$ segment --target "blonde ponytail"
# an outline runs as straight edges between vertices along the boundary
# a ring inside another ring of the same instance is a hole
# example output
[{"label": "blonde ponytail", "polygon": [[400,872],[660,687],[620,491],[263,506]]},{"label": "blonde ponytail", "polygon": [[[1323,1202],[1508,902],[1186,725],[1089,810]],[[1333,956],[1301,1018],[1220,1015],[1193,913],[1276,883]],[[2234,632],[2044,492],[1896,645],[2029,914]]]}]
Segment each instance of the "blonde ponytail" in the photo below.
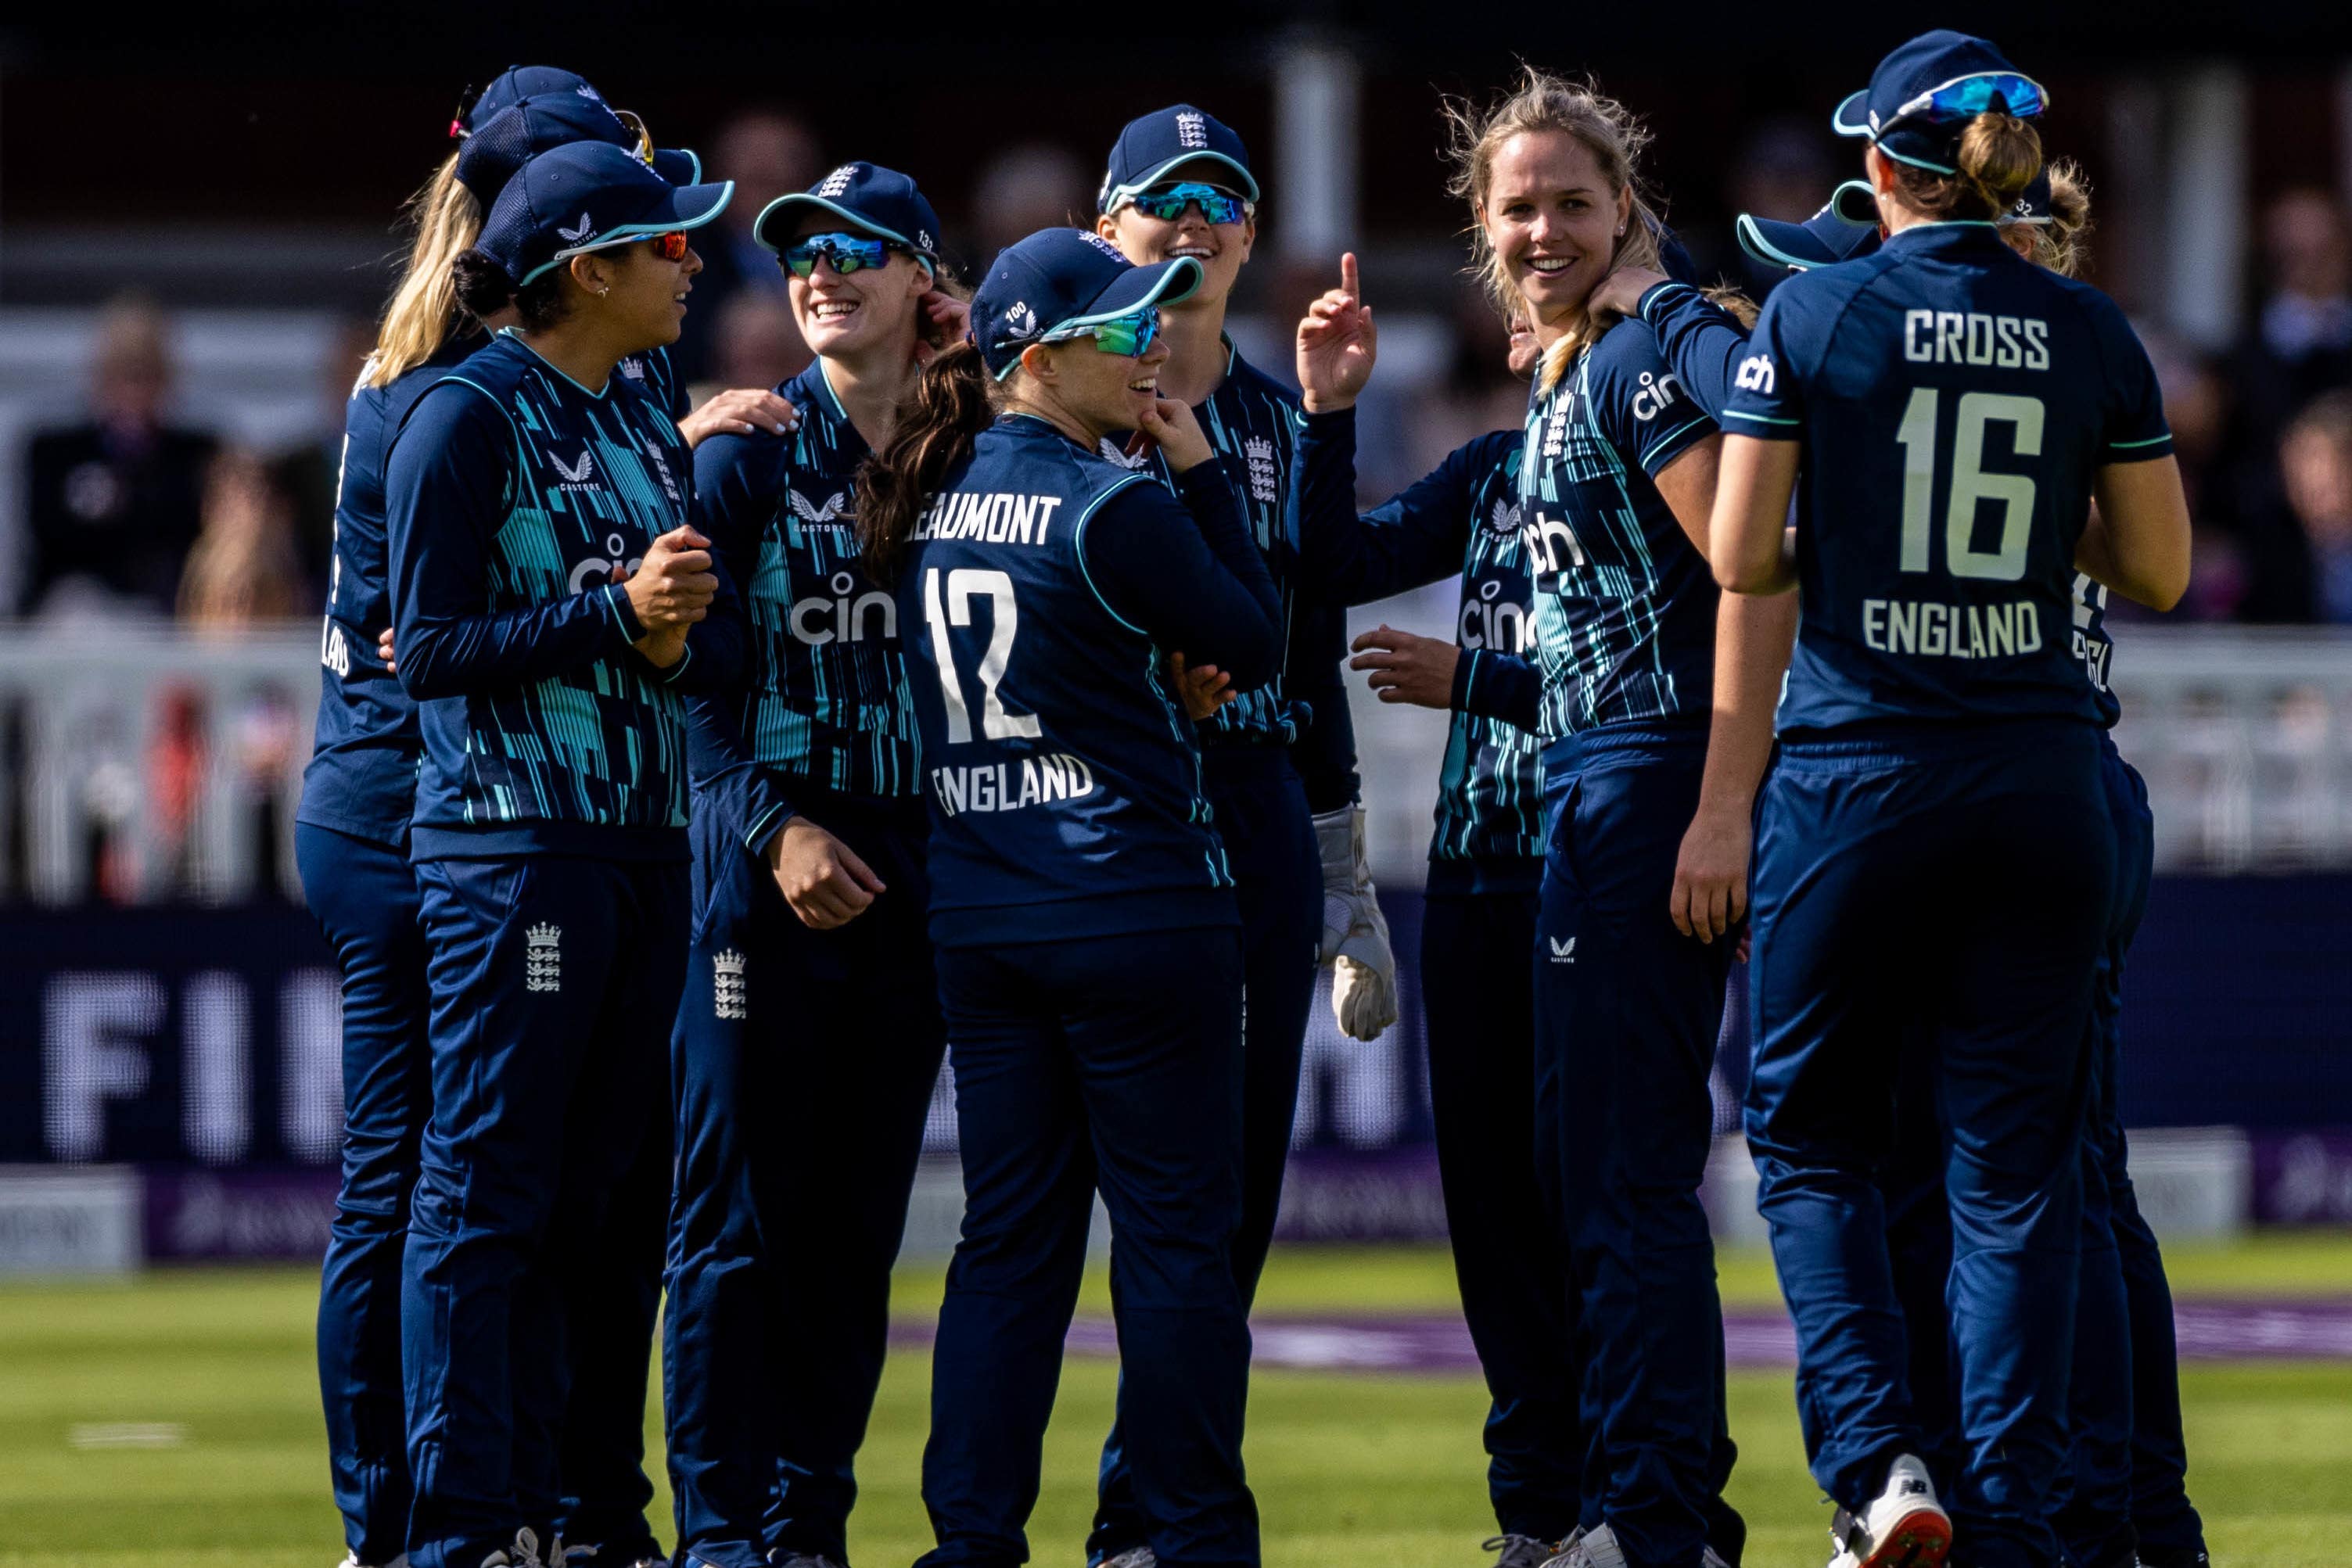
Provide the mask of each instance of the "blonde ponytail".
[{"label": "blonde ponytail", "polygon": [[1944,174],[1891,159],[1896,194],[1902,204],[1931,221],[1968,220],[1997,221],[2009,213],[2042,168],[2042,150],[2039,133],[2031,123],[2003,112],[1977,114],[1961,131],[1954,173]]},{"label": "blonde ponytail", "polygon": [[457,179],[454,152],[403,208],[404,222],[415,229],[407,261],[382,321],[374,349],[360,378],[363,385],[383,388],[431,357],[463,320],[451,266],[457,258],[478,239],[483,216],[477,198]]}]

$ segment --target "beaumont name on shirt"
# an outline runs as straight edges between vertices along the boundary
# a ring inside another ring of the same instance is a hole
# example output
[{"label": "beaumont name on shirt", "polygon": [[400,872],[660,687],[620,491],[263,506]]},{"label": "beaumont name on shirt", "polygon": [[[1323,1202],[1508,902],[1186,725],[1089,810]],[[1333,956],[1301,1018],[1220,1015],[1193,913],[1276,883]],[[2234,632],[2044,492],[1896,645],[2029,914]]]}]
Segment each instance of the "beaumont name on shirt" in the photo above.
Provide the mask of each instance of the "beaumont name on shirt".
[{"label": "beaumont name on shirt", "polygon": [[911,538],[918,540],[974,538],[992,543],[1045,544],[1049,528],[1065,497],[1053,496],[956,491],[937,497],[914,528]]}]

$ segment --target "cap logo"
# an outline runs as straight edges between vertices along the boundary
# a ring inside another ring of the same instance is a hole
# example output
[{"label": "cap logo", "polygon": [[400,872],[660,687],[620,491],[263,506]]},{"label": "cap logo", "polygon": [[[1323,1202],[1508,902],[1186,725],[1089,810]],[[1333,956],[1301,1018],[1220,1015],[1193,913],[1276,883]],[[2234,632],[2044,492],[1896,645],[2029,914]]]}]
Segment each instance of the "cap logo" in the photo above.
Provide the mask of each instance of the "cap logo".
[{"label": "cap logo", "polygon": [[1189,150],[1205,149],[1208,144],[1204,115],[1196,111],[1180,111],[1175,117],[1180,146]]},{"label": "cap logo", "polygon": [[856,164],[841,165],[830,172],[820,184],[815,193],[820,196],[829,198],[837,197],[845,193],[856,172]]},{"label": "cap logo", "polygon": [[1034,311],[1024,301],[1016,301],[1004,312],[1005,333],[1013,339],[1025,339],[1034,335],[1040,329]]},{"label": "cap logo", "polygon": [[927,230],[919,228],[917,232],[917,239],[919,247],[927,251],[935,248],[935,242]]},{"label": "cap logo", "polygon": [[576,228],[559,225],[557,231],[561,237],[576,244],[586,238],[593,230],[591,215],[584,211]]},{"label": "cap logo", "polygon": [[1129,265],[1127,256],[1100,235],[1086,230],[1082,235],[1083,239],[1108,256],[1125,265]]},{"label": "cap logo", "polygon": [[593,101],[602,101],[600,94],[590,85],[583,83],[575,87],[574,90],[578,95]]}]

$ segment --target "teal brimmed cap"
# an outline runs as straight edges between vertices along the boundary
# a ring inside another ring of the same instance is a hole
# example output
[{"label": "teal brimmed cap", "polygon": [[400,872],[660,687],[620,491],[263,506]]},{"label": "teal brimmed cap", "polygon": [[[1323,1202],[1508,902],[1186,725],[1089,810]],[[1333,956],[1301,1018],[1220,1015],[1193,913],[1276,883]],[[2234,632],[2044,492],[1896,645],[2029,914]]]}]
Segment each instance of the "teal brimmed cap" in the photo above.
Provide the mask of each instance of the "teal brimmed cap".
[{"label": "teal brimmed cap", "polygon": [[1135,119],[1125,126],[1114,144],[1097,198],[1097,211],[1108,215],[1140,192],[1162,182],[1176,167],[1202,162],[1223,164],[1238,177],[1237,192],[1253,204],[1259,200],[1259,188],[1250,171],[1247,152],[1239,135],[1221,121],[1189,104],[1177,104]]},{"label": "teal brimmed cap", "polygon": [[486,120],[477,116],[478,129],[460,145],[454,176],[488,209],[515,173],[532,157],[575,141],[601,141],[649,158],[654,172],[674,185],[697,183],[700,166],[696,155],[688,150],[654,150],[644,147],[640,133],[600,99],[562,91],[530,96]]},{"label": "teal brimmed cap", "polygon": [[2021,119],[2038,118],[2048,103],[2047,94],[2039,83],[2019,72],[1990,41],[1941,28],[1915,37],[1887,55],[1874,69],[1868,88],[1847,97],[1832,115],[1832,127],[1841,135],[1868,138],[1889,158],[1938,173],[1956,173],[1958,141],[1967,124],[1979,113],[2003,113]]},{"label": "teal brimmed cap", "polygon": [[1030,344],[1049,340],[1071,329],[1125,317],[1149,306],[1180,302],[1200,287],[1203,275],[1199,261],[1189,256],[1138,267],[1097,235],[1068,227],[1036,232],[997,254],[971,302],[969,331],[992,375],[1002,380]]},{"label": "teal brimmed cap", "polygon": [[626,150],[601,141],[568,143],[531,157],[508,183],[487,215],[478,245],[520,287],[529,284],[569,257],[656,234],[698,227],[716,218],[732,196],[733,182],[675,186]]},{"label": "teal brimmed cap", "polygon": [[838,166],[808,190],[778,197],[761,212],[753,225],[753,238],[763,248],[780,253],[792,242],[792,228],[814,209],[839,218],[850,229],[911,250],[936,277],[939,268],[940,223],[933,209],[909,175],[861,160]]}]

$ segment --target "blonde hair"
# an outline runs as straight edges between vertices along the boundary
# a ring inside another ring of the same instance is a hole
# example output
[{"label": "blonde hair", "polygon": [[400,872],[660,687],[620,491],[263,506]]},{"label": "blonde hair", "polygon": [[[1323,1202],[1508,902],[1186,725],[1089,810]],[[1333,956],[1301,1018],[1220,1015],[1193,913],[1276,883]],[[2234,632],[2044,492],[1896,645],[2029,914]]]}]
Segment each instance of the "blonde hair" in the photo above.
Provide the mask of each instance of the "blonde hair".
[{"label": "blonde hair", "polygon": [[2042,267],[2067,277],[2078,277],[2087,257],[2087,236],[2092,226],[2090,183],[2078,163],[2071,159],[2061,159],[2049,167],[2051,219],[2033,227],[2034,260]]},{"label": "blonde hair", "polygon": [[2010,211],[2042,166],[2042,150],[2038,131],[2027,121],[2001,112],[1976,115],[1961,132],[1953,173],[1942,174],[1890,158],[1901,203],[1930,220],[1969,219],[1996,221]]},{"label": "blonde hair", "polygon": [[453,152],[404,206],[404,223],[414,230],[408,258],[380,325],[375,345],[360,376],[362,384],[381,389],[433,356],[463,319],[451,264],[478,239],[483,218],[478,200],[456,176],[457,156]]},{"label": "blonde hair", "polygon": [[[1496,298],[1514,301],[1518,296],[1487,235],[1484,217],[1491,185],[1493,160],[1503,145],[1518,135],[1558,132],[1570,136],[1591,151],[1613,194],[1631,192],[1632,214],[1614,248],[1611,265],[1661,268],[1657,236],[1663,224],[1639,177],[1639,158],[1651,138],[1645,127],[1622,102],[1603,95],[1591,80],[1576,82],[1524,66],[1520,81],[1508,94],[1483,107],[1458,99],[1446,99],[1443,110],[1449,131],[1450,193],[1469,202],[1473,211],[1474,272]],[[1589,318],[1577,322],[1545,351],[1540,374],[1541,388],[1549,392],[1598,333]]]}]

